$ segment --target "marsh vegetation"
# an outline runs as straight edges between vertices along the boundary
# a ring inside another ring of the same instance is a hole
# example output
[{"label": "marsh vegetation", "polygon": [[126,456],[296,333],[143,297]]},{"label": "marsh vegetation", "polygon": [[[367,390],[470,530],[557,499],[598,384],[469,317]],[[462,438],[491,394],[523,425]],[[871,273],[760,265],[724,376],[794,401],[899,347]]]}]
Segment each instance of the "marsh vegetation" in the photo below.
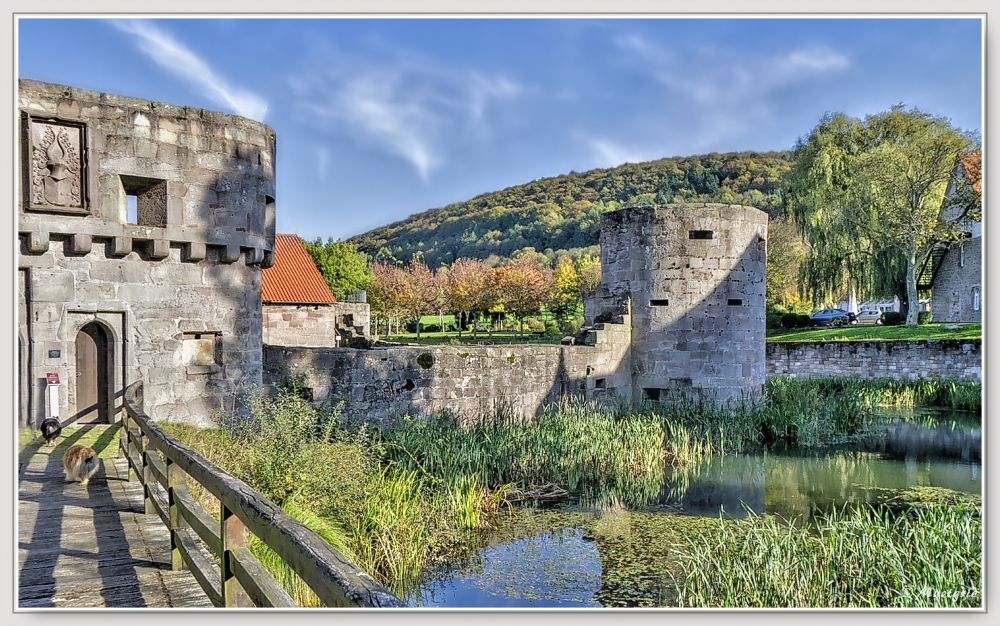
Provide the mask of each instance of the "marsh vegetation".
[{"label": "marsh vegetation", "polygon": [[[769,380],[763,403],[722,409],[677,398],[639,406],[568,402],[548,408],[530,423],[517,420],[504,406],[465,428],[449,416],[404,420],[385,432],[340,421],[335,410],[314,408],[293,394],[248,399],[253,419],[207,430],[168,424],[172,434],[261,491],[412,604],[434,604],[466,580],[478,580],[479,595],[458,595],[478,606],[555,604],[549,583],[528,584],[525,570],[504,578],[525,583],[522,592],[483,590],[485,571],[498,580],[499,561],[544,567],[552,550],[581,555],[572,575],[552,571],[551,581],[564,580],[584,605],[640,606],[981,606],[981,534],[979,494],[977,442],[980,384],[833,380]],[[955,466],[939,467],[932,451],[919,456],[887,449],[888,430],[903,425],[943,428],[959,443]],[[914,498],[912,485],[945,484],[936,497]],[[288,572],[283,579],[305,605],[312,600]],[[865,560],[866,576],[855,575],[860,558],[890,551],[893,558]],[[946,419],[920,412],[927,407],[963,410]],[[798,594],[778,594],[792,580],[804,581]],[[748,563],[749,545],[767,546]],[[261,555],[281,575],[281,561]]]}]

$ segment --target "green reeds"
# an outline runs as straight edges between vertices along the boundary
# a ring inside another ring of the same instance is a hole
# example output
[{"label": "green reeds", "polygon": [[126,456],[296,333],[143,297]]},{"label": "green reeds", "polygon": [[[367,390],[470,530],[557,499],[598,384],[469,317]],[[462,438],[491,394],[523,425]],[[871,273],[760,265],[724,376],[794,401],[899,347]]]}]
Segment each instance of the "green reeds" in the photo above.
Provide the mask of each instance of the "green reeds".
[{"label": "green reeds", "polygon": [[886,510],[861,506],[849,512],[835,512],[801,527],[772,517],[761,518],[751,514],[743,520],[719,522],[719,531],[689,545],[682,558],[684,574],[676,584],[681,606],[721,607],[982,607],[982,527],[978,508],[962,504],[914,509],[905,515],[894,516]]},{"label": "green reeds", "polygon": [[393,592],[400,593],[415,582],[427,560],[432,520],[435,516],[425,482],[418,472],[404,470],[390,466],[373,475],[367,486],[362,508],[350,522],[359,566],[387,584]]},{"label": "green reeds", "polygon": [[764,440],[789,439],[803,446],[821,445],[849,438],[865,431],[875,425],[882,419],[879,415],[880,410],[887,408],[947,408],[977,412],[981,410],[982,383],[943,381],[897,381],[889,379],[866,380],[842,378],[826,379],[798,379],[776,378],[768,380],[765,386],[765,401],[759,409],[759,424]]},{"label": "green reeds", "polygon": [[387,433],[386,455],[408,469],[423,471],[447,484],[454,484],[458,476],[476,476],[486,486],[514,485],[521,490],[553,483],[574,492],[595,494],[612,489],[624,499],[647,499],[657,492],[662,474],[662,448],[663,432],[657,417],[650,415],[636,414],[620,417],[594,403],[566,402],[548,408],[532,422],[521,422],[510,419],[487,419],[463,428],[452,419],[440,416],[424,421],[407,421]]},{"label": "green reeds", "polygon": [[[322,603],[309,586],[270,548],[255,536],[251,535],[250,547],[252,552],[271,574],[301,607],[322,607]],[[307,506],[302,506],[293,498],[285,503],[284,511],[324,538],[329,544],[350,560],[357,562],[357,558],[351,551],[351,536],[334,522],[315,513]]]}]

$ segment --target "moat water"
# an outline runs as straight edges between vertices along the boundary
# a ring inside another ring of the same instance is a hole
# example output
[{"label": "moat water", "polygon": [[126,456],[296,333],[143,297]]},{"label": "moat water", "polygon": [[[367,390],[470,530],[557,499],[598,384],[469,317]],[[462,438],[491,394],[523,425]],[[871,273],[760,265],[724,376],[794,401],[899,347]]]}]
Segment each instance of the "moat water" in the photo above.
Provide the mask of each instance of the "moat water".
[{"label": "moat water", "polygon": [[430,571],[408,600],[416,607],[549,607],[662,606],[669,602],[676,547],[723,516],[741,518],[752,514],[771,514],[802,522],[817,513],[884,498],[887,492],[929,487],[981,495],[981,418],[977,415],[928,411],[918,415],[908,414],[867,437],[847,445],[807,449],[775,446],[759,453],[710,458],[693,469],[666,470],[659,499],[648,506],[627,510],[617,504],[562,503],[555,507],[519,509],[497,521],[484,546],[462,562],[441,564]]}]

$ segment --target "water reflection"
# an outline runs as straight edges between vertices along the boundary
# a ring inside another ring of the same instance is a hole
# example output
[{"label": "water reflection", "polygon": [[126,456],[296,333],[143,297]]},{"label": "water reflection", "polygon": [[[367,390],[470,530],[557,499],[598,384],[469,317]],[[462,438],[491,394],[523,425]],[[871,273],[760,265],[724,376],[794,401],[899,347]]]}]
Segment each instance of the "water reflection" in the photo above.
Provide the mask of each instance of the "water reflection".
[{"label": "water reflection", "polygon": [[960,414],[898,413],[894,419],[849,445],[820,449],[809,449],[778,446],[762,453],[710,458],[693,467],[668,470],[660,502],[679,505],[686,514],[716,516],[721,512],[733,517],[746,517],[747,511],[808,519],[813,512],[860,503],[875,502],[887,490],[899,490],[917,487],[938,487],[966,493],[981,494],[981,425],[977,418]]},{"label": "water reflection", "polygon": [[[757,514],[775,514],[790,519],[808,520],[817,512],[883,499],[887,493],[922,487],[937,487],[964,493],[981,494],[981,422],[979,416],[910,414],[900,413],[851,445],[822,449],[774,448],[760,453],[710,458],[692,467],[666,469],[658,498],[645,498],[652,506],[614,512],[594,510],[592,504],[561,509],[547,529],[535,524],[519,536],[494,537],[495,544],[481,549],[474,559],[427,578],[415,603],[424,606],[515,607],[659,606],[670,604],[673,553],[685,534],[698,536],[700,524],[709,524],[722,513],[734,517],[745,517],[750,510]],[[636,500],[622,493],[616,497],[624,502]]]},{"label": "water reflection", "polygon": [[451,572],[428,581],[420,591],[418,606],[505,607],[600,607],[600,603],[593,599],[601,587],[601,565],[600,554],[594,542],[586,539],[581,528],[572,528],[523,538],[482,549],[473,560],[455,567]]}]

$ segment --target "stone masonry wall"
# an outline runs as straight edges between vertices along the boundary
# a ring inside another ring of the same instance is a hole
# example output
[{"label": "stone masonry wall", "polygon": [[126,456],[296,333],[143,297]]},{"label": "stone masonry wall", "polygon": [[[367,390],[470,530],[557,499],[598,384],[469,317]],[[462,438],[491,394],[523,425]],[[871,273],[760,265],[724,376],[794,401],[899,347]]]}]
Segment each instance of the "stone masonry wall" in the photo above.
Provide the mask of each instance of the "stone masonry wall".
[{"label": "stone masonry wall", "polygon": [[767,214],[754,208],[717,204],[688,204],[631,208],[603,214],[601,224],[602,282],[587,309],[596,321],[619,321],[631,308],[633,396],[636,400],[674,390],[724,401],[759,395],[764,383],[765,293]]},{"label": "stone masonry wall", "polygon": [[[37,423],[45,416],[45,373],[60,374],[60,415],[70,421],[83,407],[77,407],[75,344],[82,328],[94,322],[109,341],[105,365],[109,371],[104,392],[112,415],[120,407],[123,387],[138,379],[145,381],[145,409],[155,419],[209,423],[214,410],[230,402],[239,383],[261,383],[261,268],[274,260],[274,132],[262,124],[235,116],[24,80],[19,81],[22,195],[18,214],[20,303],[19,336],[26,353],[19,371],[29,393],[21,423]],[[134,218],[127,212],[130,195],[137,206]]]},{"label": "stone masonry wall", "polygon": [[775,342],[767,344],[767,376],[800,378],[811,377],[892,378],[899,380],[914,380],[919,378],[966,381],[982,381],[982,351],[981,340],[923,340],[902,342],[850,342],[794,343]]},{"label": "stone masonry wall", "polygon": [[[982,292],[982,239],[977,237],[952,246],[945,254],[933,283],[931,309],[934,322],[962,323],[981,323],[984,298]],[[979,290],[979,306],[978,311],[974,305],[974,290]]]},{"label": "stone masonry wall", "polygon": [[[574,395],[591,399],[630,398],[628,326],[606,323],[591,331],[592,345],[555,346],[551,345],[393,347],[370,350],[281,346],[264,346],[264,384],[273,389],[295,380],[309,391],[314,402],[344,401],[347,414],[378,422],[408,414],[414,417],[447,410],[469,421],[503,406],[523,417],[536,415],[544,405]],[[981,341],[939,341],[903,342],[833,342],[809,344],[771,343],[766,346],[768,377],[834,377],[965,380],[981,380]]]},{"label": "stone masonry wall", "polygon": [[594,345],[555,346],[550,345],[393,347],[370,350],[343,348],[309,348],[265,345],[265,385],[274,388],[295,379],[310,391],[313,401],[344,400],[347,413],[380,422],[404,414],[421,415],[447,411],[466,420],[473,420],[500,407],[522,417],[535,416],[544,404],[572,395],[590,398],[603,398],[629,392],[629,374],[626,360],[628,327],[615,325],[606,325],[591,332]]},{"label": "stone masonry wall", "polygon": [[301,346],[335,346],[335,312],[332,306],[319,304],[269,304],[263,304],[263,340],[265,344],[272,345]]},{"label": "stone masonry wall", "polygon": [[267,303],[263,305],[263,342],[268,345],[326,347],[336,347],[335,339],[337,328],[340,327],[341,345],[346,345],[351,336],[359,336],[368,337],[370,320],[369,305],[365,303],[337,303],[330,304],[279,304]]}]

